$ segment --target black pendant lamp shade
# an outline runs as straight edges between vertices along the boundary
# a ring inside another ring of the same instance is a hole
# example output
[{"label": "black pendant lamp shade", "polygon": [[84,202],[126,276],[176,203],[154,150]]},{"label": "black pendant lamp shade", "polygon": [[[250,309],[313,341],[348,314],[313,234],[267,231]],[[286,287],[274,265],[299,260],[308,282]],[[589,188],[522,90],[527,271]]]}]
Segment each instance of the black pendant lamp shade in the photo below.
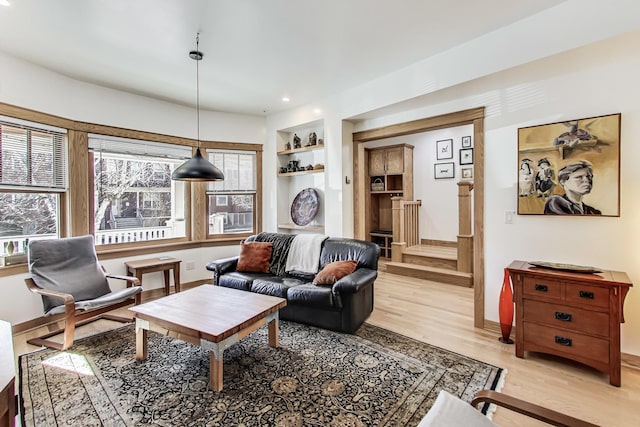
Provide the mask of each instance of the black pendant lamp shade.
[{"label": "black pendant lamp shade", "polygon": [[200,148],[197,148],[196,152],[193,157],[174,170],[172,177],[173,180],[204,181],[219,181],[224,180],[224,175],[220,170],[201,155]]},{"label": "black pendant lamp shade", "polygon": [[[171,178],[174,180],[199,181],[219,181],[224,180],[224,174],[215,166],[202,156],[200,149],[199,122],[199,72],[198,61],[202,60],[203,56],[202,52],[197,50],[189,52],[189,56],[196,61],[197,79],[197,132],[198,144],[197,149],[192,158],[188,160],[173,171]],[[199,42],[199,32],[196,37],[196,45],[198,50]]]}]

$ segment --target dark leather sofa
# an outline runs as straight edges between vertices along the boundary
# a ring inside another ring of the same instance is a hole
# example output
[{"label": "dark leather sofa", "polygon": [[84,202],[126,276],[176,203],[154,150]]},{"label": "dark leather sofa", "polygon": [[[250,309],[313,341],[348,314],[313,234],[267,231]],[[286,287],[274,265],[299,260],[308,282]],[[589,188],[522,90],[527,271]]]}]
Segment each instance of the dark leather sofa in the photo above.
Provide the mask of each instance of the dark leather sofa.
[{"label": "dark leather sofa", "polygon": [[[374,282],[377,277],[378,262],[380,251],[379,246],[371,242],[345,238],[327,238],[322,245],[319,263],[320,270],[330,262],[353,260],[357,261],[357,266],[354,272],[342,278],[332,285],[324,286],[311,284],[315,275],[301,275],[242,272],[236,271],[239,256],[218,260],[209,263],[206,268],[213,272],[213,284],[221,286],[286,298],[287,306],[280,310],[280,318],[340,332],[351,333],[355,332],[369,316],[373,309],[374,297]],[[256,241],[257,234],[244,240],[247,242]],[[272,237],[278,233],[271,233]]]}]

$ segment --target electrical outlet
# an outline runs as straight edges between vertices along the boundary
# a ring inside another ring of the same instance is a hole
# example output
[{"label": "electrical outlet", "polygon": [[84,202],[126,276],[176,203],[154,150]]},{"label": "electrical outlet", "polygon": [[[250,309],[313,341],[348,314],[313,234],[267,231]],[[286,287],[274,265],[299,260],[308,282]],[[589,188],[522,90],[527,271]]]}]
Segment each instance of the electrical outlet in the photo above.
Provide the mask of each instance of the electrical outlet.
[{"label": "electrical outlet", "polygon": [[187,270],[194,270],[195,268],[195,262],[193,261],[188,261],[185,263],[186,269]]}]

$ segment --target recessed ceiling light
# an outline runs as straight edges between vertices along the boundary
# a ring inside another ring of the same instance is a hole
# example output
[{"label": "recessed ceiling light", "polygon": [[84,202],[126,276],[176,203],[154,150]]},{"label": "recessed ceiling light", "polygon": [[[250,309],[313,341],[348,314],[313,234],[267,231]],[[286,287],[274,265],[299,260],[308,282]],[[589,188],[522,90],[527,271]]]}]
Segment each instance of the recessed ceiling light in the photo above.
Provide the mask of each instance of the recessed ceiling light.
[{"label": "recessed ceiling light", "polygon": [[0,0],[0,5],[3,6],[10,6],[10,2],[7,0]]},{"label": "recessed ceiling light", "polygon": [[312,111],[316,114],[321,114],[322,112],[323,111],[319,108],[316,108]]},{"label": "recessed ceiling light", "polygon": [[289,102],[290,100],[291,99],[287,97],[283,97],[282,100],[284,102]]}]

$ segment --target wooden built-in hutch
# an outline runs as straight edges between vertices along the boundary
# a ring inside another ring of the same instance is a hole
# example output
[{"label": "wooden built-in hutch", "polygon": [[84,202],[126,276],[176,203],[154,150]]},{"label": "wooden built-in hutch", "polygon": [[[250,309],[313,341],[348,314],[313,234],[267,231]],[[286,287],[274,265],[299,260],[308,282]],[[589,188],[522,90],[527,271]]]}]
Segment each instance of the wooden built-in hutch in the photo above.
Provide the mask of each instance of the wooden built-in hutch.
[{"label": "wooden built-in hutch", "polygon": [[369,182],[367,189],[365,216],[367,227],[367,232],[371,240],[379,245],[381,249],[381,256],[385,258],[391,258],[392,228],[392,197],[396,196],[401,197],[405,200],[413,200],[413,146],[408,144],[395,145],[366,149],[366,163],[368,172]]}]

